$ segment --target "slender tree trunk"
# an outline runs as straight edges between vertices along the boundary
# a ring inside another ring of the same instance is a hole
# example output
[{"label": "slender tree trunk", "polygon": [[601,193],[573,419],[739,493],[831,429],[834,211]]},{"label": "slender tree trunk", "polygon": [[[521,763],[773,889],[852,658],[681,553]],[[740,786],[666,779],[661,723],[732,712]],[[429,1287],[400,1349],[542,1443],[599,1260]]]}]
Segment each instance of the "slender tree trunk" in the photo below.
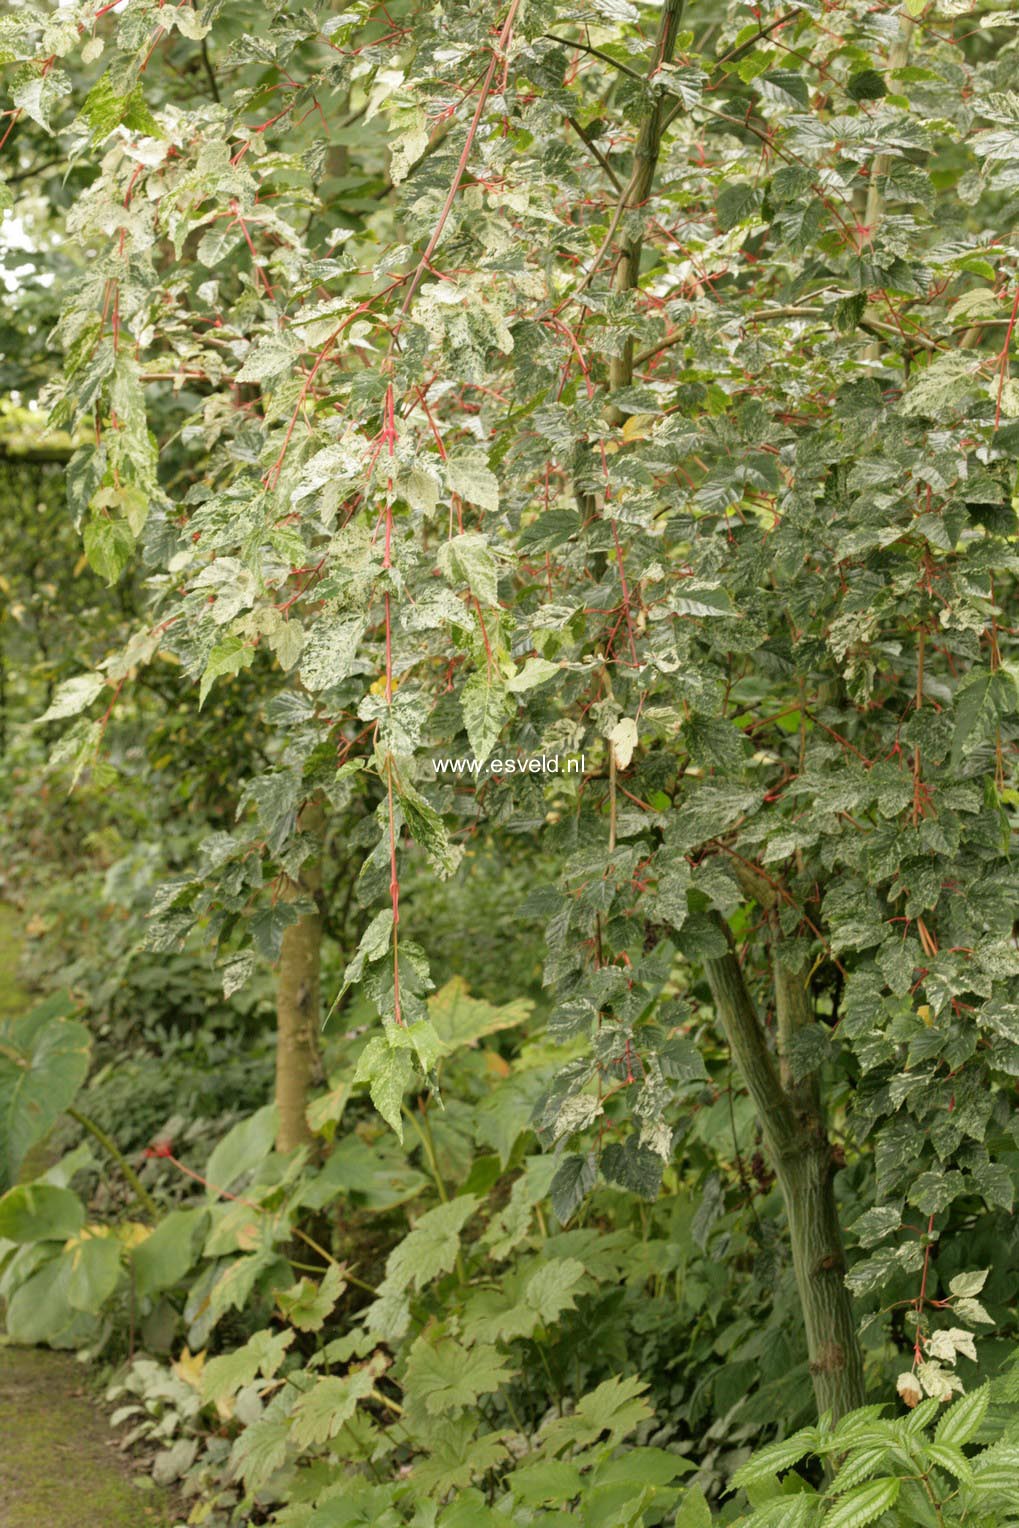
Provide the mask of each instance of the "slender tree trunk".
[{"label": "slender tree trunk", "polygon": [[[312,1145],[313,1138],[306,1115],[310,1091],[320,1072],[318,1040],[321,1004],[321,961],[322,921],[318,911],[306,913],[284,931],[277,980],[276,1102],[279,1113],[277,1149],[283,1153],[303,1144]],[[299,882],[290,886],[289,899],[314,897],[322,885],[318,851],[303,866]],[[310,802],[303,808],[299,820],[300,829],[320,839],[324,825],[324,810],[319,802]]]},{"label": "slender tree trunk", "polygon": [[[659,158],[669,102],[665,97],[657,97],[644,119],[635,148],[633,174],[622,196],[623,216],[644,206],[652,191]],[[649,73],[649,81],[661,66],[671,62],[686,0],[665,0],[656,41],[654,58]],[[636,290],[639,283],[643,236],[638,233],[624,239],[613,279],[613,291],[620,293]],[[634,348],[632,336],[626,340],[621,354],[610,359],[609,389],[613,392],[632,383]],[[609,408],[609,422],[618,426],[624,416],[613,406]]]},{"label": "slender tree trunk", "polygon": [[804,987],[804,972],[787,970],[780,964],[780,941],[776,935],[774,968],[780,1056],[777,1068],[748,990],[725,923],[718,921],[731,947],[725,956],[705,962],[708,982],[735,1061],[757,1109],[766,1147],[785,1200],[795,1276],[807,1343],[809,1366],[819,1413],[831,1412],[835,1418],[865,1403],[862,1359],[851,1302],[844,1280],[846,1268],[833,1185],[834,1165],[820,1104],[816,1078],[793,1084],[788,1058],[790,1039],[800,1025],[814,1020]]}]

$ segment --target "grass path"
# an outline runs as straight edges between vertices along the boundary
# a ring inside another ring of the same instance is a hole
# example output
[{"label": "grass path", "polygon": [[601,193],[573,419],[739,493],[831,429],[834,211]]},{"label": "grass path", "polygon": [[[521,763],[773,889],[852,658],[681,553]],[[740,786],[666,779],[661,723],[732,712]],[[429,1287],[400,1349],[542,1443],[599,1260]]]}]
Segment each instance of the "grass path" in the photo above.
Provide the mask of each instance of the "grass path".
[{"label": "grass path", "polygon": [[[7,1346],[0,1335],[0,1528],[166,1528],[171,1522],[164,1493],[153,1488],[120,1453],[105,1415],[87,1392],[85,1371],[70,1355],[42,1349]],[[17,973],[21,936],[18,910],[0,902],[0,1018],[16,1015],[31,1005],[31,997],[19,983]]]},{"label": "grass path", "polygon": [[86,1393],[82,1369],[71,1356],[45,1350],[0,1346],[0,1528],[166,1528],[171,1521],[164,1511],[161,1492],[143,1488],[117,1450],[106,1418]]}]

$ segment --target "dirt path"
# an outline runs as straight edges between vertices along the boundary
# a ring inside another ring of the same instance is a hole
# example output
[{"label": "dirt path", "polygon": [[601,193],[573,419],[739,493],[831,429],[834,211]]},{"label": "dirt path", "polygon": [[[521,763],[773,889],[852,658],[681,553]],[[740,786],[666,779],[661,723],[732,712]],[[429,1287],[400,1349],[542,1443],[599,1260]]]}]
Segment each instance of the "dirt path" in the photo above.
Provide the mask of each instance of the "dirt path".
[{"label": "dirt path", "polygon": [[173,1521],[165,1512],[161,1493],[149,1486],[146,1477],[133,1474],[117,1448],[106,1418],[86,1392],[82,1369],[71,1356],[38,1349],[0,1347],[0,1528],[166,1528]]}]

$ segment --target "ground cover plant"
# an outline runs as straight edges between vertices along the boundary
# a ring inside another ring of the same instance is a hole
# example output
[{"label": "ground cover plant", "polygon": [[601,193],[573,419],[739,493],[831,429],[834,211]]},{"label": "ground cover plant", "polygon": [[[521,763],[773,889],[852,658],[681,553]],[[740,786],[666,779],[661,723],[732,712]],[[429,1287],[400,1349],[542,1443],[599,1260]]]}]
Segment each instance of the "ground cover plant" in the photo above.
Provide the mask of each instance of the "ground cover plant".
[{"label": "ground cover plant", "polygon": [[78,0],[0,10],[0,195],[7,210],[1,734],[6,900],[26,949],[0,1034],[0,1288],[9,1340],[75,1349],[105,1368],[118,1425],[149,1448],[195,1524],[752,1524],[757,1528],[1014,1521],[1019,1029],[1016,542],[1019,30],[998,0],[810,0],[783,8],[702,0],[464,3]]}]

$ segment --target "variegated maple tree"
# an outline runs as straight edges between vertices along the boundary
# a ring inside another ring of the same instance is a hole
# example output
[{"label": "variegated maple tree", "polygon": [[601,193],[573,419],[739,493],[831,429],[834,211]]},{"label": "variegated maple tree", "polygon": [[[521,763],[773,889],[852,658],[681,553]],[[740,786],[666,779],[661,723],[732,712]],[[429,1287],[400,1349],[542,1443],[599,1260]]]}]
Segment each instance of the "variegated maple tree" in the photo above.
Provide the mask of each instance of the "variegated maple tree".
[{"label": "variegated maple tree", "polygon": [[[541,837],[562,873],[525,903],[545,917],[563,1067],[535,1122],[560,1157],[552,1203],[568,1219],[598,1176],[649,1197],[684,1144],[704,1027],[718,1025],[757,1110],[766,1158],[781,1182],[818,1406],[841,1413],[864,1398],[858,1317],[910,1280],[917,1375],[931,1395],[950,1393],[957,1342],[931,1344],[928,1272],[943,1226],[971,1201],[1011,1207],[1016,1159],[1012,1092],[1019,1069],[1015,867],[1015,486],[1019,392],[1010,357],[1019,298],[1019,251],[1012,241],[1019,159],[1015,18],[991,0],[808,0],[785,8],[701,0],[466,3],[81,0],[7,6],[0,30],[10,103],[0,135],[26,227],[42,217],[32,164],[58,157],[83,185],[60,226],[77,271],[61,275],[58,375],[42,400],[79,443],[66,476],[89,563],[113,584],[134,559],[146,567],[153,614],[126,649],[64,690],[57,714],[79,717],[58,750],[74,772],[93,767],[113,700],[142,665],[167,652],[194,678],[197,702],[245,668],[258,677],[277,742],[269,768],[253,768],[239,829],[210,838],[194,876],[165,889],[153,937],[171,944],[198,925],[221,946],[230,986],[243,981],[257,953],[281,960],[281,1099],[290,1098],[286,1146],[299,1140],[318,1012],[316,866],[327,816],[363,835],[358,897],[374,911],[345,981],[365,985],[378,1016],[355,1075],[398,1129],[403,1093],[430,1075],[441,1046],[426,1014],[427,952],[400,935],[400,877],[410,855],[454,875],[465,838],[489,825]],[[583,775],[437,771],[437,759],[583,755]],[[849,1280],[835,1179],[843,1164],[867,1200]],[[983,1308],[956,1290],[954,1313],[979,1324]]]}]

